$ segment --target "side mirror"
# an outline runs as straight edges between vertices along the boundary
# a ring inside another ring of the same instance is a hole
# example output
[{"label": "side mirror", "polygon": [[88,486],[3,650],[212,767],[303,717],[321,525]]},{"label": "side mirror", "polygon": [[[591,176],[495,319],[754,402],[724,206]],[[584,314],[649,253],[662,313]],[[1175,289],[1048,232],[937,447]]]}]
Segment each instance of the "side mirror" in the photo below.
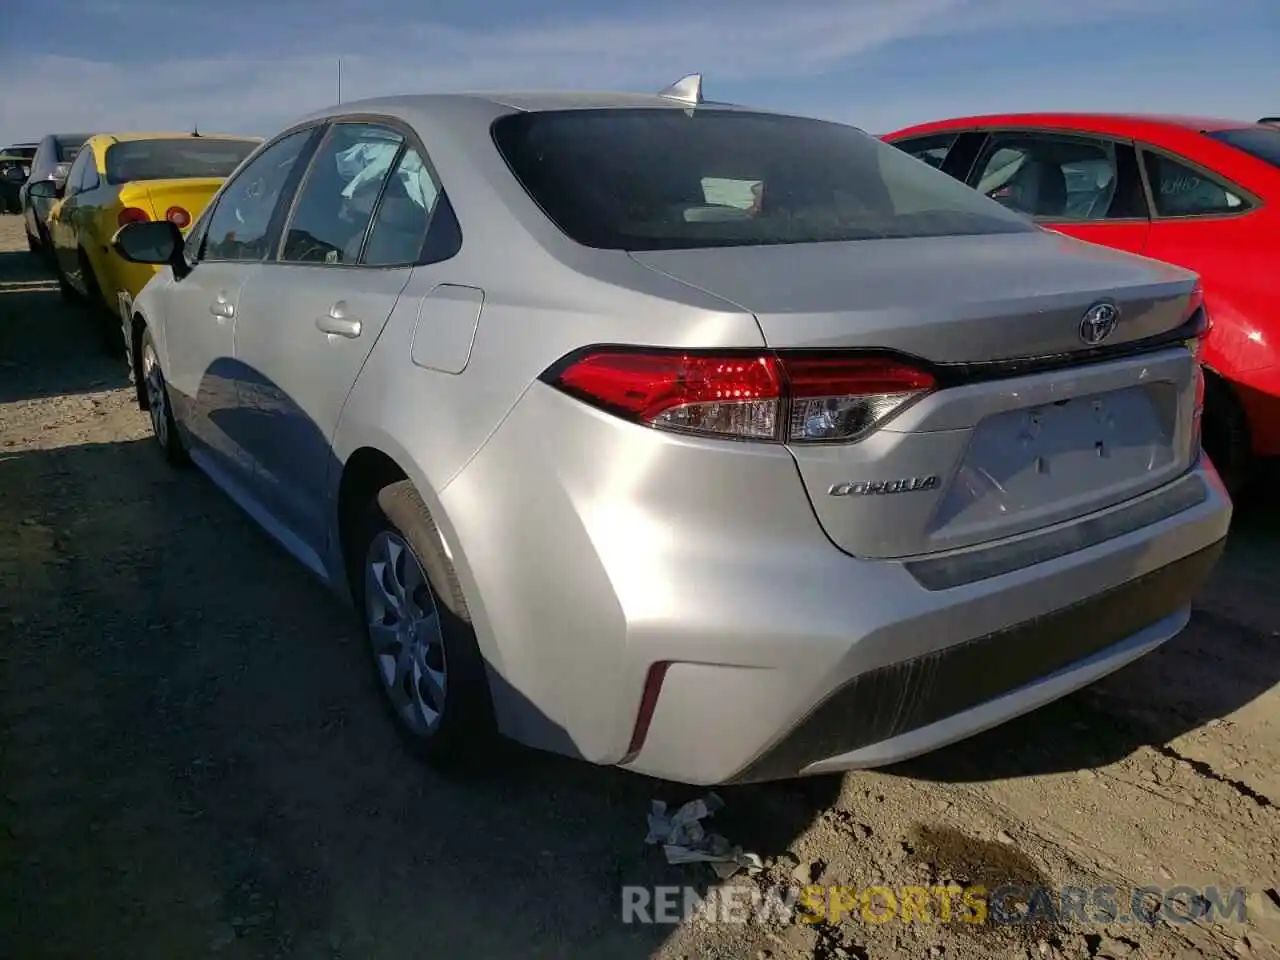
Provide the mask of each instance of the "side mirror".
[{"label": "side mirror", "polygon": [[28,187],[28,193],[29,197],[52,200],[60,198],[64,192],[62,186],[51,180],[40,180],[31,182]]},{"label": "side mirror", "polygon": [[183,257],[184,241],[180,228],[167,220],[126,223],[112,237],[111,246],[124,260],[134,263],[171,266],[178,277],[186,274],[188,267]]}]

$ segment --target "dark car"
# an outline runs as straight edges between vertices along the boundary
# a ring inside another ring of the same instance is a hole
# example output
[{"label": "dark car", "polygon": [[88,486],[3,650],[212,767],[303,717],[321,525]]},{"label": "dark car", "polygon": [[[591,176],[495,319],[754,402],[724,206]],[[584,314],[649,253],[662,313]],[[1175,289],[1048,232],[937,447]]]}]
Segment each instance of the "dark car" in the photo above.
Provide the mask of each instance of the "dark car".
[{"label": "dark car", "polygon": [[19,191],[20,212],[24,218],[29,248],[34,252],[51,252],[47,226],[49,215],[56,200],[52,198],[31,196],[29,189],[31,183],[47,180],[53,181],[61,188],[72,163],[83,145],[91,134],[49,134],[42,138],[31,161],[30,175]]},{"label": "dark car", "polygon": [[37,150],[37,143],[19,143],[0,150],[0,212],[11,213],[18,213],[21,209],[19,202],[19,190],[29,177],[32,161]]}]

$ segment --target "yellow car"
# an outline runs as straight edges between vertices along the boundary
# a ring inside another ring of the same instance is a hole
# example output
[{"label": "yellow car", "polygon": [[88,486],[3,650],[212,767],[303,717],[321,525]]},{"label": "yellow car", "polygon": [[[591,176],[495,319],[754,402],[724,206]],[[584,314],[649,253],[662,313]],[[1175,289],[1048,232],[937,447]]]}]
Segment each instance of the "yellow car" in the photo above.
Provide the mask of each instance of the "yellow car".
[{"label": "yellow car", "polygon": [[[96,135],[88,139],[68,173],[64,186],[32,185],[61,198],[50,215],[49,232],[56,257],[59,284],[66,296],[87,300],[92,308],[106,312],[104,317],[119,320],[122,294],[127,305],[159,268],[126,262],[111,249],[110,242],[119,227],[128,222],[167,219],[186,232],[227,176],[260,144],[260,138],[193,133],[120,133]],[[107,327],[119,331],[118,322]]]}]

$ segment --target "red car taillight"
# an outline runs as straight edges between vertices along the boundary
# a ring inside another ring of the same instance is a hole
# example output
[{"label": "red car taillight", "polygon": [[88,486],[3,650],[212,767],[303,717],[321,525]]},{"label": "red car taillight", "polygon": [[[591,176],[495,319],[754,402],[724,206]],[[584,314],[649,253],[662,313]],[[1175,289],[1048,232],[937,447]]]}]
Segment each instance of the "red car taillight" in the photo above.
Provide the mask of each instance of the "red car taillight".
[{"label": "red car taillight", "polygon": [[181,229],[186,228],[191,222],[191,217],[188,211],[182,207],[174,205],[167,209],[165,215],[165,219],[169,221]]},{"label": "red car taillight", "polygon": [[128,223],[141,222],[149,222],[151,219],[150,215],[143,209],[135,207],[126,207],[119,212],[118,217],[118,226],[122,227]]},{"label": "red car taillight", "polygon": [[937,385],[931,373],[898,360],[870,357],[819,357],[764,353],[720,353],[684,351],[600,349],[555,366],[542,378],[565,392],[606,411],[655,428],[715,437],[794,443],[858,440]]}]

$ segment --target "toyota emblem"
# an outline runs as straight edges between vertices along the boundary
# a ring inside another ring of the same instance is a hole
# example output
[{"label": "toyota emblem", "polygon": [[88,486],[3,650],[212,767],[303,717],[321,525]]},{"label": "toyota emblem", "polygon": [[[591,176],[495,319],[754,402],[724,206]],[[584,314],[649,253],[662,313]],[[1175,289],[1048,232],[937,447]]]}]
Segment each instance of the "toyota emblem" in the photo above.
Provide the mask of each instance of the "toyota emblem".
[{"label": "toyota emblem", "polygon": [[1078,331],[1080,339],[1087,345],[1095,346],[1101,343],[1110,336],[1116,327],[1119,316],[1119,309],[1113,304],[1109,302],[1100,302],[1089,307],[1082,317]]}]

